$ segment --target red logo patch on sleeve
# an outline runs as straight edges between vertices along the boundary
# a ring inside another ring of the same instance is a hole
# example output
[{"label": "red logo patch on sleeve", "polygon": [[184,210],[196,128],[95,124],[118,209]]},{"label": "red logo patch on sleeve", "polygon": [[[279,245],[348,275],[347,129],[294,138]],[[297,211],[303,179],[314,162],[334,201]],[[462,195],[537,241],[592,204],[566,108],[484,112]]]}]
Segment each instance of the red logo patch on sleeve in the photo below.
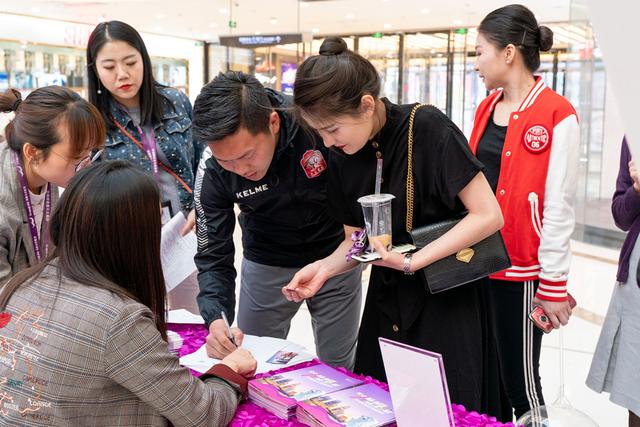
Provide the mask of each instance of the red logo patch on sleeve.
[{"label": "red logo patch on sleeve", "polygon": [[327,166],[326,162],[322,154],[319,150],[307,150],[303,155],[301,159],[300,163],[306,175],[309,179],[315,178],[319,176],[326,170]]},{"label": "red logo patch on sleeve", "polygon": [[534,154],[539,154],[545,151],[549,146],[551,141],[549,133],[547,129],[541,125],[534,125],[527,130],[524,135],[523,140],[524,145],[526,149],[530,152]]}]

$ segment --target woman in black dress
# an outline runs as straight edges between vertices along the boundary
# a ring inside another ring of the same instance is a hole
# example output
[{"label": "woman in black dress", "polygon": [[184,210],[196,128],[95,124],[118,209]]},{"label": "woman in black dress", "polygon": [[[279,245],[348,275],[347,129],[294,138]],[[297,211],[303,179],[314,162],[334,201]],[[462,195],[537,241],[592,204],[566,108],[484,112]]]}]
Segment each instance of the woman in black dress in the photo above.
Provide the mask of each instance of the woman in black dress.
[{"label": "woman in black dress", "polygon": [[[382,260],[374,263],[358,339],[355,371],[385,381],[385,374],[377,338],[384,337],[443,354],[451,401],[463,404],[469,409],[480,410],[483,390],[484,319],[479,287],[473,283],[434,295],[430,294],[420,275],[412,273],[444,257],[470,246],[500,229],[503,221],[498,204],[482,172],[483,167],[469,150],[466,139],[457,127],[437,109],[425,107],[417,110],[414,125],[413,165],[415,186],[413,227],[417,227],[451,218],[465,210],[469,212],[465,219],[443,236],[412,255],[390,253],[378,243],[375,249],[382,254]],[[334,147],[329,160],[329,183],[328,188],[329,212],[345,225],[345,240],[332,255],[302,268],[283,292],[288,299],[296,301],[313,296],[328,278],[354,267],[355,261],[347,262],[345,256],[352,243],[350,237],[354,231],[365,226],[358,198],[374,192],[377,158],[383,158],[382,191],[396,196],[392,203],[393,244],[410,243],[411,238],[405,227],[406,207],[407,141],[410,113],[414,105],[396,105],[386,99],[379,99],[380,81],[376,70],[366,59],[348,50],[343,39],[333,37],[325,40],[318,55],[308,58],[298,70],[295,83],[294,104],[303,122],[319,133],[327,147]]]}]

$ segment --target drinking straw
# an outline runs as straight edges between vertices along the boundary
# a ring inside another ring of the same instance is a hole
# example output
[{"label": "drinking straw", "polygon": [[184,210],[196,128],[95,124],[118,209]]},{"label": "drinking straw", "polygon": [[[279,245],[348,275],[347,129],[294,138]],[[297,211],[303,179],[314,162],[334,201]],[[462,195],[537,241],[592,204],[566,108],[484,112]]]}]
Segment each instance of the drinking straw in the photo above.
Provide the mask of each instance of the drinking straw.
[{"label": "drinking straw", "polygon": [[[375,193],[376,195],[380,194],[381,189],[383,158],[377,159],[377,164],[375,184]],[[378,221],[379,213],[379,206],[376,202],[373,205],[373,216],[372,225],[371,229],[373,236],[378,236],[380,233]]]}]

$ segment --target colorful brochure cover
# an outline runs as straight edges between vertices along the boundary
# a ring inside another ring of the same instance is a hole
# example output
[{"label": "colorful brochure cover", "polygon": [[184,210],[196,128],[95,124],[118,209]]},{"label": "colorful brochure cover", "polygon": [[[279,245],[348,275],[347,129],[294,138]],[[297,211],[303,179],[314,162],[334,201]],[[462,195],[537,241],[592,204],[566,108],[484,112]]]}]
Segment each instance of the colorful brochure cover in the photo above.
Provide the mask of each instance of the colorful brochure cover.
[{"label": "colorful brochure cover", "polygon": [[362,381],[351,377],[327,365],[321,364],[281,373],[250,381],[249,386],[249,393],[253,400],[252,393],[257,393],[277,403],[291,407],[295,406],[298,401],[306,400],[318,396],[362,384]]},{"label": "colorful brochure cover", "polygon": [[298,413],[307,412],[301,418],[310,417],[315,425],[329,426],[366,427],[375,427],[388,425],[394,422],[395,418],[390,393],[374,384],[364,384],[359,386],[316,397],[298,404]]}]

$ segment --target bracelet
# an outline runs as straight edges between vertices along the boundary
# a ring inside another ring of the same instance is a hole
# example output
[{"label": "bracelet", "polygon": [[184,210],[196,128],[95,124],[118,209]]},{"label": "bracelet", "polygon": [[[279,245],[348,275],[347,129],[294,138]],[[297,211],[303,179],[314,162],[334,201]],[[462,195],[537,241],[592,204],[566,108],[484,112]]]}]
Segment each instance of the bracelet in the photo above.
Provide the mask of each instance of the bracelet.
[{"label": "bracelet", "polygon": [[404,255],[403,266],[403,271],[405,275],[412,275],[415,273],[411,271],[411,263],[412,255],[413,254],[409,253]]}]

